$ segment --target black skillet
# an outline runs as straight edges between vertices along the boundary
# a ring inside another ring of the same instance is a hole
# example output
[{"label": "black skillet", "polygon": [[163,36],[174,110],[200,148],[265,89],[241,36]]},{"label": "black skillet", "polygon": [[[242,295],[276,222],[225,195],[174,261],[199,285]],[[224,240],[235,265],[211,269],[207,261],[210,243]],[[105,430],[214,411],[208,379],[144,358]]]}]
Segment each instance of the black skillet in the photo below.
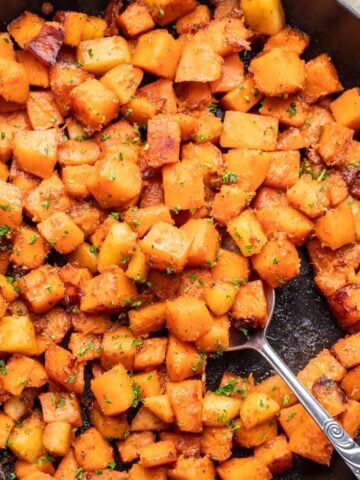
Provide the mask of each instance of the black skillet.
[{"label": "black skillet", "polygon": [[[278,353],[296,373],[317,353],[324,348],[330,347],[343,333],[337,326],[324,298],[313,288],[313,274],[306,252],[301,250],[302,268],[301,275],[277,291],[275,311],[269,334],[269,341]],[[332,57],[345,87],[360,86],[360,10],[357,14],[354,6],[359,0],[346,0],[282,0],[286,13],[287,22],[310,35],[311,43],[304,58],[310,58],[320,53],[328,52]],[[240,374],[254,373],[256,379],[260,380],[270,374],[269,367],[256,353],[250,351],[229,353],[216,360],[210,360],[207,369],[208,388],[216,389],[224,370]],[[278,480],[352,480],[352,475],[335,454],[330,468],[322,467],[301,458],[296,458],[294,468],[291,472],[278,476]],[[28,10],[40,13],[40,7],[43,2],[39,0],[0,0],[0,21],[5,25],[23,11]],[[52,0],[55,10],[70,9],[95,14],[99,13],[106,4],[107,0]],[[11,478],[4,458],[0,465],[0,480]],[[87,402],[85,397],[83,414],[87,417],[85,410]],[[235,455],[242,455],[247,452],[238,451]]]}]

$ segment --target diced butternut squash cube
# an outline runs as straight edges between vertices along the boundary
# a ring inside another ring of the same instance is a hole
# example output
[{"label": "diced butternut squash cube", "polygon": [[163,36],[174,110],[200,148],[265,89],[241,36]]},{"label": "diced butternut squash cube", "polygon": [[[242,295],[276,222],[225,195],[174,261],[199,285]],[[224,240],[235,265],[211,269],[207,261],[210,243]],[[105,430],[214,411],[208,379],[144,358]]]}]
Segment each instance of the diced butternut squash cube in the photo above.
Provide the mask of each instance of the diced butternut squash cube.
[{"label": "diced butternut squash cube", "polygon": [[268,1],[270,0],[256,0],[255,2],[250,0],[242,0],[241,7],[248,25],[257,32],[271,36],[279,33],[285,27],[285,16],[282,4],[280,0]]},{"label": "diced butternut squash cube", "polygon": [[112,266],[107,268],[104,272],[88,281],[84,288],[84,295],[82,299],[80,308],[84,312],[95,312],[105,310],[112,311],[122,309],[127,306],[133,305],[137,298],[137,290],[133,283],[118,266]]},{"label": "diced butternut squash cube", "polygon": [[129,324],[132,331],[135,335],[145,335],[153,331],[160,330],[166,321],[166,302],[157,302],[139,309],[134,309],[129,312]]},{"label": "diced butternut squash cube", "polygon": [[0,321],[0,341],[1,351],[12,353],[20,353],[26,355],[33,355],[37,353],[37,344],[34,326],[29,317],[25,316],[5,316]]},{"label": "diced butternut squash cube", "polygon": [[330,107],[335,119],[338,123],[354,130],[359,131],[360,129],[360,88],[354,88],[346,91],[330,104]]},{"label": "diced butternut squash cube", "polygon": [[88,180],[88,188],[94,196],[99,204],[104,208],[108,208],[118,206],[124,206],[134,199],[136,199],[140,193],[142,184],[141,173],[138,165],[132,161],[123,158],[122,160],[114,157],[109,157],[98,161],[95,165],[91,176]]},{"label": "diced butternut squash cube", "polygon": [[219,461],[224,461],[228,459],[231,455],[232,449],[232,440],[233,434],[231,431],[231,427],[205,427],[201,437],[201,452],[206,455],[208,455],[212,460]]},{"label": "diced butternut squash cube", "polygon": [[8,27],[8,30],[10,34],[21,48],[25,48],[26,45],[35,37],[39,34],[45,22],[45,20],[37,15],[27,11],[26,11],[10,23]]},{"label": "diced butternut squash cube", "polygon": [[200,266],[198,267],[211,266],[215,262],[219,248],[219,236],[217,231],[210,219],[191,219],[180,228],[192,239],[190,250],[187,259],[187,265],[193,267]]},{"label": "diced butternut squash cube", "polygon": [[212,48],[206,44],[202,44],[190,41],[185,47],[180,58],[179,64],[177,69],[175,81],[178,83],[183,82],[212,82],[220,79],[223,60],[221,56],[214,52]]},{"label": "diced butternut squash cube", "polygon": [[222,185],[220,191],[215,196],[211,208],[211,214],[218,223],[225,225],[233,218],[239,215],[245,208],[247,204],[248,196],[244,190],[236,185]]},{"label": "diced butternut squash cube", "polygon": [[22,219],[22,208],[23,204],[22,197],[22,192],[21,188],[10,184],[5,181],[0,180],[0,225],[2,225],[3,231],[3,236],[8,234],[8,238],[12,237],[11,236],[11,228],[20,226]]},{"label": "diced butternut squash cube", "polygon": [[59,212],[52,215],[38,225],[39,230],[44,237],[59,253],[66,254],[72,251],[84,241],[84,233],[68,215],[63,212]]},{"label": "diced butternut squash cube", "polygon": [[[203,391],[202,382],[199,380],[184,380],[186,381],[176,383],[168,382],[166,385],[166,391],[170,399],[170,402],[174,412],[177,426],[181,431],[186,432],[197,433],[202,431],[202,413]],[[189,398],[191,398],[191,402],[189,402]]]},{"label": "diced butternut squash cube", "polygon": [[259,253],[267,242],[267,238],[253,211],[249,209],[247,209],[228,223],[227,230],[241,251],[242,255],[248,257]]},{"label": "diced butternut squash cube", "polygon": [[155,368],[160,366],[164,362],[166,353],[167,345],[168,341],[167,338],[149,338],[144,340],[143,340],[141,345],[139,345],[136,351],[134,362],[134,368],[137,370],[144,370],[150,368]]},{"label": "diced butternut squash cube", "polygon": [[173,412],[168,395],[166,394],[157,396],[144,398],[143,403],[146,408],[147,408],[158,417],[162,420],[167,423],[172,423],[174,420],[174,416]]},{"label": "diced butternut squash cube", "polygon": [[263,285],[261,280],[255,280],[240,286],[236,295],[232,308],[232,317],[237,320],[239,324],[243,323],[248,324],[254,327],[258,326],[262,327],[265,325],[267,316],[267,304]]},{"label": "diced butternut squash cube", "polygon": [[180,55],[179,45],[173,37],[165,30],[153,30],[155,31],[141,35],[137,43],[132,60],[133,65],[140,68],[145,71],[154,75],[165,78],[174,79]]},{"label": "diced butternut squash cube", "polygon": [[184,342],[172,335],[170,335],[166,356],[166,370],[170,380],[175,382],[182,381],[204,372],[205,368],[205,363],[204,354],[199,353],[198,351],[192,343]]},{"label": "diced butternut squash cube", "polygon": [[327,95],[341,91],[343,88],[338,77],[337,72],[328,54],[321,54],[305,64],[305,86],[302,94],[304,99],[309,103],[314,103],[320,98]]},{"label": "diced butternut squash cube", "polygon": [[117,18],[117,22],[120,28],[124,33],[128,37],[133,37],[152,29],[155,25],[153,19],[148,10],[144,5],[137,3],[133,3],[128,6]]},{"label": "diced butternut squash cube", "polygon": [[157,168],[169,163],[175,163],[179,161],[181,134],[179,124],[174,120],[163,118],[156,119],[148,120],[148,129],[147,131],[149,148],[147,154],[147,162],[150,167]]},{"label": "diced butternut squash cube", "polygon": [[45,131],[25,131],[17,132],[14,137],[14,154],[18,166],[24,171],[38,176],[42,178],[48,178],[52,175],[57,159],[57,129],[49,129]]},{"label": "diced butternut squash cube", "polygon": [[256,385],[255,390],[258,392],[264,393],[272,399],[276,401],[282,408],[292,405],[298,401],[295,395],[282,378],[278,375],[272,375]]},{"label": "diced butternut squash cube", "polygon": [[163,26],[168,24],[188,13],[195,9],[197,4],[196,4],[195,0],[154,0],[156,1],[149,0],[145,0],[145,6],[149,9],[151,14],[155,21],[158,25]]},{"label": "diced butternut squash cube", "polygon": [[249,429],[265,422],[276,416],[280,409],[280,407],[278,403],[267,395],[262,393],[256,392],[251,392],[247,397],[242,404],[240,410],[240,416],[243,423],[245,427]]},{"label": "diced butternut squash cube", "polygon": [[347,408],[345,412],[340,416],[340,422],[342,426],[348,434],[354,438],[357,434],[359,430],[360,426],[360,403],[353,400],[348,400],[347,404]]},{"label": "diced butternut squash cube", "polygon": [[253,266],[263,280],[265,280],[268,284],[274,288],[281,286],[286,282],[300,274],[300,258],[296,249],[293,243],[289,241],[285,235],[280,235],[272,239],[266,244],[259,254],[252,257]]},{"label": "diced butternut squash cube", "polygon": [[234,180],[238,186],[246,191],[254,192],[264,181],[269,169],[271,154],[260,150],[238,149],[231,149],[224,156],[224,162],[226,169],[223,175],[223,182],[225,183],[232,179],[231,173],[235,174]]},{"label": "diced butternut squash cube", "polygon": [[287,192],[287,199],[292,206],[300,210],[311,218],[315,218],[323,214],[330,205],[330,200],[328,192],[323,183],[319,182],[307,175],[302,175],[298,180]]},{"label": "diced butternut squash cube", "polygon": [[137,89],[143,78],[143,73],[141,69],[135,67],[130,64],[120,64],[107,72],[100,80],[100,81],[114,93],[118,99],[120,105],[124,105],[134,96]]},{"label": "diced butternut squash cube", "polygon": [[235,433],[234,438],[237,445],[247,448],[257,447],[263,444],[276,438],[278,431],[277,423],[275,419],[272,419],[249,429],[247,429],[239,418],[234,421],[234,425]]},{"label": "diced butternut squash cube", "polygon": [[47,392],[39,394],[39,398],[43,414],[44,420],[46,423],[61,422],[66,422],[76,427],[82,426],[80,407],[77,397],[70,393],[55,393]]},{"label": "diced butternut squash cube", "polygon": [[213,285],[205,288],[204,291],[204,299],[208,307],[214,314],[218,316],[223,315],[228,312],[234,303],[237,290],[235,285],[225,282],[218,282]]},{"label": "diced butternut squash cube", "polygon": [[25,227],[21,227],[17,229],[15,236],[12,253],[10,259],[14,264],[21,265],[31,269],[40,267],[44,262],[48,249],[44,240],[35,229]]},{"label": "diced butternut squash cube", "polygon": [[52,454],[58,456],[65,456],[68,451],[70,447],[72,424],[65,422],[54,422],[47,425],[44,431],[43,438],[43,443],[46,450]]},{"label": "diced butternut squash cube", "polygon": [[93,130],[101,130],[102,127],[106,125],[117,116],[119,108],[119,101],[114,93],[102,83],[95,79],[90,79],[85,81],[73,89],[70,94],[72,108],[77,119]]},{"label": "diced butternut squash cube", "polygon": [[277,237],[281,232],[286,234],[291,241],[296,245],[301,245],[308,238],[314,227],[313,222],[296,209],[291,207],[280,205],[274,205],[268,207],[262,208],[256,212],[256,217],[260,223],[263,230],[268,237]]},{"label": "diced butternut squash cube", "polygon": [[214,318],[212,326],[208,332],[197,340],[196,343],[197,348],[201,351],[208,352],[218,352],[223,350],[227,350],[229,346],[229,334],[230,322],[227,316],[225,315],[220,317]]},{"label": "diced butternut squash cube", "polygon": [[294,28],[287,26],[278,33],[270,37],[267,41],[264,47],[264,51],[279,47],[291,50],[300,55],[302,54],[309,44],[309,37],[304,33]]},{"label": "diced butternut squash cube", "polygon": [[139,452],[140,456],[140,465],[141,465],[147,468],[156,467],[163,465],[166,465],[170,463],[174,463],[177,459],[177,455],[174,443],[169,440],[165,440],[141,447]]},{"label": "diced butternut squash cube", "polygon": [[88,15],[81,35],[81,40],[89,40],[104,37],[108,25],[105,19],[94,16]]},{"label": "diced butternut squash cube", "polygon": [[185,160],[181,162],[170,165],[164,166],[162,170],[165,201],[166,206],[172,209],[184,210],[194,208],[199,208],[203,206],[205,202],[205,195],[204,182],[202,172],[202,167],[197,163]]},{"label": "diced butternut squash cube", "polygon": [[93,406],[90,410],[89,415],[91,424],[106,438],[124,439],[129,432],[130,428],[126,415],[112,416],[111,417],[103,414],[99,406],[94,402]]},{"label": "diced butternut squash cube", "polygon": [[49,72],[47,67],[43,64],[34,56],[31,53],[24,50],[17,50],[16,53],[16,58],[19,63],[22,64],[26,72],[30,85],[38,87],[47,88],[49,85]]},{"label": "diced butternut squash cube", "polygon": [[360,364],[360,332],[340,339],[333,345],[332,349],[336,357],[344,367],[348,369],[356,366]]},{"label": "diced butternut squash cube", "polygon": [[249,457],[245,458],[233,458],[225,462],[220,464],[217,468],[217,472],[219,476],[220,480],[235,480],[240,478],[246,480],[271,480],[272,476],[269,469],[259,460],[255,457]]},{"label": "diced butternut squash cube", "polygon": [[177,459],[177,461],[173,469],[168,469],[167,475],[168,474],[169,479],[176,480],[184,479],[189,480],[210,480],[215,478],[215,468],[213,463],[208,456],[200,457],[188,458],[182,455]]},{"label": "diced butternut squash cube", "polygon": [[232,111],[226,111],[225,116],[223,130],[220,141],[221,146],[227,148],[241,148],[258,149],[268,151],[275,151],[278,132],[278,120],[274,118],[258,115]]},{"label": "diced butternut squash cube", "polygon": [[250,63],[250,70],[252,71],[257,88],[264,94],[270,96],[279,96],[283,94],[291,94],[303,89],[305,84],[305,62],[298,57],[294,52],[278,48],[274,48],[267,53],[257,57]]},{"label": "diced butternut squash cube", "polygon": [[291,435],[289,442],[289,449],[294,453],[301,456],[323,465],[329,465],[332,456],[333,448],[331,444],[324,434],[313,420],[307,415],[302,420]]},{"label": "diced butternut squash cube", "polygon": [[93,470],[106,468],[111,463],[114,461],[114,456],[112,447],[101,435],[95,428],[91,427],[75,439],[74,448],[75,456],[79,466],[87,470]]},{"label": "diced butternut squash cube", "polygon": [[[131,423],[131,432],[142,432],[148,430],[159,431],[168,429],[168,425],[163,422],[145,407],[143,405],[138,411],[133,419]],[[147,372],[146,376],[150,375]],[[160,393],[160,386],[159,388],[159,395]]]},{"label": "diced butternut squash cube", "polygon": [[270,161],[269,168],[264,183],[264,185],[269,187],[286,190],[294,185],[298,181],[300,164],[300,153],[297,151],[290,151],[286,152],[277,152],[269,153]]},{"label": "diced butternut squash cube", "polygon": [[356,237],[354,216],[353,216],[351,208],[347,205],[341,205],[333,209],[328,210],[325,215],[318,219],[315,226],[315,232],[318,238],[327,246],[334,250],[355,241]]},{"label": "diced butternut squash cube", "polygon": [[[221,104],[228,110],[243,112],[247,112],[258,103],[261,99],[261,95],[256,87],[255,82],[252,76],[248,75],[238,84],[224,95],[221,100]],[[271,116],[271,112],[267,115]]]},{"label": "diced butternut squash cube", "polygon": [[0,33],[0,57],[15,61],[16,59],[14,48],[14,46],[12,42],[8,33],[4,32]]},{"label": "diced butternut squash cube", "polygon": [[146,257],[142,250],[137,246],[135,251],[128,264],[128,267],[126,271],[126,275],[130,278],[137,282],[143,283],[146,278],[147,278],[148,274],[148,266],[146,262]]},{"label": "diced butternut squash cube", "polygon": [[[360,290],[358,284],[350,284],[336,289],[337,285],[335,285],[335,291],[329,298],[329,302],[334,313],[341,327],[350,331],[356,331],[360,317],[359,313],[360,309],[359,307],[360,303]],[[345,283],[348,281],[345,278]]]},{"label": "diced butternut squash cube", "polygon": [[98,75],[103,74],[120,64],[130,63],[130,51],[126,40],[120,36],[111,36],[81,42],[77,49],[77,59],[84,70]]},{"label": "diced butternut squash cube", "polygon": [[[144,399],[144,398],[157,396],[161,394],[161,388],[160,379],[156,369],[148,372],[138,373],[132,377],[134,382],[133,386],[137,391],[137,393],[134,391],[135,400]],[[149,410],[144,407],[147,412]],[[148,412],[152,415],[150,411]]]},{"label": "diced butternut squash cube", "polygon": [[321,133],[318,147],[318,151],[326,164],[330,166],[335,165],[341,165],[344,161],[345,155],[352,141],[354,131],[338,123],[332,122],[325,125],[324,126]]},{"label": "diced butternut squash cube", "polygon": [[271,116],[278,118],[280,123],[287,126],[301,127],[306,122],[308,111],[308,105],[298,96],[290,96],[286,98],[272,97],[266,97],[263,102],[261,108],[259,108],[259,113]]},{"label": "diced butternut squash cube", "polygon": [[83,32],[87,19],[87,15],[84,13],[72,11],[58,11],[55,16],[55,19],[63,25],[64,29],[64,38],[63,43],[70,46],[75,47],[79,45],[81,41]]},{"label": "diced butternut squash cube", "polygon": [[52,93],[48,91],[39,91],[30,93],[27,103],[27,112],[32,126],[34,130],[43,130],[60,125],[64,121],[54,100],[54,97]]},{"label": "diced butternut squash cube", "polygon": [[280,412],[278,418],[279,418],[279,422],[281,426],[288,438],[290,437],[297,427],[302,421],[303,417],[308,415],[304,407],[301,404],[297,403],[289,407],[283,408]]},{"label": "diced butternut squash cube", "polygon": [[192,33],[196,32],[200,28],[205,26],[211,21],[211,13],[209,7],[205,5],[199,5],[189,13],[180,17],[176,22],[176,30],[179,35],[188,33]]},{"label": "diced butternut squash cube", "polygon": [[184,342],[190,342],[195,341],[210,330],[212,323],[212,318],[208,310],[204,301],[188,296],[180,296],[174,300],[167,303],[167,309],[166,314],[167,322],[167,326],[170,332]]},{"label": "diced butternut squash cube", "polygon": [[95,378],[91,382],[91,389],[100,407],[105,414],[106,415],[116,415],[125,411],[130,407],[134,399],[132,383],[125,368],[122,364],[118,364],[110,370]]},{"label": "diced butternut squash cube", "polygon": [[243,283],[246,283],[249,275],[249,260],[241,255],[230,250],[220,249],[219,251],[216,265],[212,267],[211,273],[214,280],[222,280],[226,282],[229,282],[236,286]]},{"label": "diced butternut squash cube", "polygon": [[27,101],[29,94],[29,81],[24,66],[14,60],[10,60],[4,57],[0,57],[0,73],[2,80],[0,87],[0,95],[7,101],[11,102],[24,103]]},{"label": "diced butternut squash cube", "polygon": [[139,452],[140,448],[150,444],[155,443],[155,435],[151,432],[145,431],[143,432],[138,432],[132,433],[126,438],[122,441],[118,442],[117,446],[121,459],[125,463],[130,462],[139,458]]},{"label": "diced butternut squash cube", "polygon": [[[233,53],[224,58],[224,62],[221,69],[221,75],[219,79],[214,81],[210,83],[211,92],[216,93],[227,92],[233,89],[238,86],[243,79],[244,75],[244,66],[239,57],[237,53]],[[207,9],[207,6],[200,6],[197,8],[203,8]]]},{"label": "diced butternut squash cube", "polygon": [[338,384],[333,381],[326,378],[326,372],[325,375],[319,379],[315,382],[312,388],[312,393],[319,402],[328,412],[331,416],[336,417],[345,411],[347,406],[346,402],[346,398],[344,393],[338,385]]},{"label": "diced butternut squash cube", "polygon": [[157,205],[151,206],[143,208],[137,208],[133,207],[128,210],[124,216],[124,220],[128,223],[141,239],[151,228],[154,224],[160,221],[167,222],[165,223],[174,224],[168,208],[162,204]]},{"label": "diced butternut squash cube", "polygon": [[99,272],[103,272],[106,267],[113,265],[120,265],[125,259],[129,260],[129,256],[131,256],[135,249],[137,236],[125,222],[121,223],[117,222],[110,226],[109,231],[102,244],[98,255],[97,264]]},{"label": "diced butternut squash cube", "polygon": [[341,387],[349,398],[353,400],[360,400],[359,377],[360,379],[360,370],[359,366],[348,371],[342,380]]},{"label": "diced butternut squash cube", "polygon": [[285,472],[292,469],[293,463],[293,457],[292,453],[289,449],[287,440],[284,435],[278,435],[275,439],[268,442],[260,446],[255,448],[254,455],[261,463],[265,464],[273,475],[277,475]]},{"label": "diced butternut squash cube", "polygon": [[184,268],[187,258],[191,243],[191,238],[184,232],[176,227],[164,222],[157,222],[150,230],[140,243],[140,247],[147,257],[149,265],[154,268],[171,273],[178,273]]},{"label": "diced butternut squash cube", "polygon": [[136,343],[135,338],[127,327],[118,327],[117,329],[113,329],[113,331],[104,333],[102,344],[101,365],[107,370],[120,363],[128,370],[132,370],[134,365],[134,359],[136,348]]},{"label": "diced butternut squash cube", "polygon": [[13,453],[20,459],[31,463],[35,461],[36,458],[40,456],[43,450],[43,445],[42,438],[45,425],[38,413],[34,413],[28,417],[19,425],[15,426],[9,437],[9,445]]},{"label": "diced butternut squash cube", "polygon": [[228,425],[230,421],[239,415],[239,413],[241,402],[240,400],[235,398],[210,392],[208,392],[204,398],[203,407],[203,421],[204,425],[216,427]]},{"label": "diced butternut squash cube", "polygon": [[346,372],[345,368],[332,356],[329,350],[324,349],[305,366],[298,374],[299,379],[307,389],[311,390],[315,382],[321,377],[325,375],[329,379],[339,382],[345,376]]},{"label": "diced butternut squash cube", "polygon": [[91,195],[86,184],[83,182],[84,178],[88,178],[91,174],[92,170],[92,166],[85,164],[81,165],[64,167],[62,171],[62,180],[64,184],[66,192],[71,196],[85,199]]}]

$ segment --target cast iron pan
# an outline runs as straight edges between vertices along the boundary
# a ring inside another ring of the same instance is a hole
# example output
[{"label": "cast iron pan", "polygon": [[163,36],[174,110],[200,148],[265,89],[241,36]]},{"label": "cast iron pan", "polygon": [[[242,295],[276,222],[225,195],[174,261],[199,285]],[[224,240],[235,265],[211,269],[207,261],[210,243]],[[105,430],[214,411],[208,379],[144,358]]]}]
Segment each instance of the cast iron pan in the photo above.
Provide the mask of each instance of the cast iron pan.
[{"label": "cast iron pan", "polygon": [[[306,253],[302,248],[301,252],[302,264],[301,275],[276,291],[276,306],[273,320],[268,337],[271,344],[288,365],[296,372],[302,368],[315,355],[324,348],[330,347],[340,337],[345,335],[337,326],[324,298],[315,289],[313,283],[313,272]],[[343,0],[338,3],[334,0],[282,0],[286,11],[287,23],[297,27],[310,35],[311,43],[305,58],[310,58],[320,53],[327,52],[331,55],[339,71],[344,87],[360,86],[360,11],[357,19],[354,10],[342,6]],[[247,374],[253,372],[257,380],[265,378],[270,372],[269,367],[257,353],[251,351],[227,353],[217,360],[209,360],[207,371],[208,388],[213,389],[217,388],[223,371],[229,371],[239,374]],[[336,454],[329,468],[320,466],[299,457],[295,458],[295,465],[293,471],[276,477],[282,480],[352,480],[352,476]],[[0,20],[4,25],[20,14],[24,9],[40,13],[41,0],[1,0]],[[106,0],[56,0],[51,2],[56,10],[69,9],[82,11],[93,14],[99,13],[106,4]],[[9,469],[12,458],[4,456],[0,462],[0,480],[10,478]],[[84,427],[88,426],[86,410],[92,395],[88,392],[84,396],[83,403]],[[234,454],[240,456],[247,455],[246,451],[239,450]]]}]

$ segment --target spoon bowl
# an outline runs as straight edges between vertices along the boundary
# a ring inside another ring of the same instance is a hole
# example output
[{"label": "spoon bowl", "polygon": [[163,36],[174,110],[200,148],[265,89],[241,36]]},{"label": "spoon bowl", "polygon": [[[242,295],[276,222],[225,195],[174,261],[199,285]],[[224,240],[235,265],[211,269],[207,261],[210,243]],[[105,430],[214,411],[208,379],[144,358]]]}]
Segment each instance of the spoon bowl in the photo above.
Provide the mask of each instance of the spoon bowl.
[{"label": "spoon bowl", "polygon": [[268,285],[264,283],[265,294],[267,301],[267,320],[264,328],[256,330],[250,334],[234,327],[230,328],[230,339],[228,351],[238,351],[248,349],[255,350],[263,356],[277,372],[292,390],[298,399],[329,440],[335,449],[353,473],[356,478],[360,480],[360,448],[353,439],[349,436],[338,422],[336,422],[308,390],[303,385],[281,359],[269,344],[266,337],[267,333],[272,317],[275,305],[275,290]]}]

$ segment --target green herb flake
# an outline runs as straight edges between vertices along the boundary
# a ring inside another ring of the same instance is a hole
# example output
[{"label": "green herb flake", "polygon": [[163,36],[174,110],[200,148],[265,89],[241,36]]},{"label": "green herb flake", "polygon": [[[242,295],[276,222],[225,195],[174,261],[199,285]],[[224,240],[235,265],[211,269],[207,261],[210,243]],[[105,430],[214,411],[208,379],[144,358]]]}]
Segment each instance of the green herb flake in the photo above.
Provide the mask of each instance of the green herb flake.
[{"label": "green herb flake", "polygon": [[33,234],[28,243],[31,245],[35,244],[39,238],[39,236],[38,236],[34,234]]},{"label": "green herb flake", "polygon": [[222,183],[225,184],[233,183],[237,181],[237,175],[233,172],[229,171],[225,171],[223,174],[222,179]]},{"label": "green herb flake", "polygon": [[290,117],[292,117],[296,115],[297,115],[297,106],[295,102],[291,102],[289,108],[287,110],[288,114],[289,112]]}]

